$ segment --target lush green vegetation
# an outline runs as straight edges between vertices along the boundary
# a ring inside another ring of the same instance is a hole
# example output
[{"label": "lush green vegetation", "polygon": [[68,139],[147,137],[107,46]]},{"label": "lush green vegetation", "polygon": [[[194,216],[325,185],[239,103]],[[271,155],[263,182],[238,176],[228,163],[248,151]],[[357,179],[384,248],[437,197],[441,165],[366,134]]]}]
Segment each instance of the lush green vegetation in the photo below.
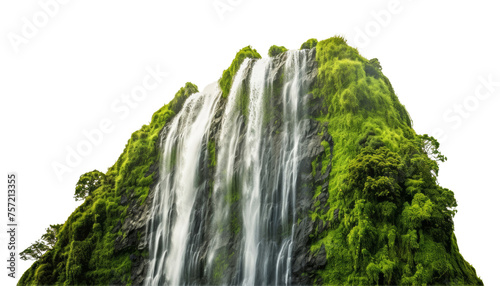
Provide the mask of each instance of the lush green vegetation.
[{"label": "lush green vegetation", "polygon": [[317,39],[313,38],[312,38],[308,40],[301,45],[300,50],[305,49],[311,49],[315,47],[318,43]]},{"label": "lush green vegetation", "polygon": [[118,224],[123,222],[128,210],[128,204],[119,204],[123,195],[134,197],[142,201],[147,197],[153,176],[148,170],[158,159],[158,152],[156,143],[160,130],[181,108],[184,102],[189,95],[198,91],[196,85],[188,83],[179,90],[172,101],[154,113],[150,124],[133,133],[124,150],[115,164],[109,168],[106,174],[95,171],[82,175],[76,186],[75,198],[80,197],[86,200],[69,217],[62,227],[58,228],[55,240],[49,237],[54,244],[45,243],[44,253],[34,258],[38,259],[23,275],[19,281],[19,285],[101,285],[119,282],[130,283],[131,255],[147,257],[147,251],[143,252],[133,249],[115,250],[115,241],[123,238],[121,231],[114,229]]},{"label": "lush green vegetation", "polygon": [[482,284],[473,267],[467,263],[459,253],[453,230],[453,216],[457,205],[453,193],[437,184],[438,163],[447,160],[439,151],[439,142],[427,135],[419,136],[412,130],[410,117],[397,98],[377,59],[368,60],[359,55],[357,50],[347,45],[343,37],[335,37],[317,43],[318,80],[313,90],[314,96],[323,99],[323,112],[315,119],[328,125],[323,132],[328,132],[334,140],[333,150],[325,150],[313,163],[313,172],[317,172],[317,165],[321,164],[322,173],[329,164],[332,169],[327,179],[329,186],[329,209],[325,212],[318,206],[315,211],[309,214],[313,220],[322,220],[330,223],[327,230],[314,235],[311,251],[317,251],[324,243],[327,253],[327,267],[317,273],[324,284],[336,285],[343,284],[387,285],[458,284]]},{"label": "lush green vegetation", "polygon": [[287,51],[289,49],[287,49],[283,46],[278,46],[274,45],[269,48],[268,53],[269,56],[272,57],[276,56]]},{"label": "lush green vegetation", "polygon": [[240,66],[243,62],[245,58],[261,58],[260,54],[254,49],[248,46],[241,49],[236,55],[234,59],[228,69],[224,70],[223,74],[219,81],[219,85],[222,92],[222,96],[225,98],[228,96],[232,85],[233,79],[237,72]]}]

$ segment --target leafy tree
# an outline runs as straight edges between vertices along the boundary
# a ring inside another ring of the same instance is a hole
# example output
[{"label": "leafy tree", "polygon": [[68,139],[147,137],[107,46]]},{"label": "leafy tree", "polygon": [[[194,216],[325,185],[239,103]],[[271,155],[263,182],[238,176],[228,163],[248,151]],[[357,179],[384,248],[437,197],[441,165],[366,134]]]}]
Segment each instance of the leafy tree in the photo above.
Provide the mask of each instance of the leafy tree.
[{"label": "leafy tree", "polygon": [[42,235],[41,239],[40,239],[33,243],[27,248],[20,253],[20,258],[23,260],[37,260],[48,250],[54,247],[54,246],[57,241],[57,236],[63,224],[57,224],[55,225],[50,225],[50,227],[46,229],[46,233]]},{"label": "leafy tree", "polygon": [[46,242],[46,244],[52,248],[55,244],[57,241],[57,234],[59,233],[62,226],[62,224],[57,224],[55,225],[50,225],[50,227],[48,228],[46,228],[46,233],[42,235],[41,239]]},{"label": "leafy tree", "polygon": [[440,144],[435,138],[426,134],[422,135],[419,135],[420,138],[422,143],[422,149],[429,157],[430,158],[437,162],[445,162],[448,158],[441,154],[439,150]]},{"label": "leafy tree", "polygon": [[43,241],[39,240],[38,240],[34,243],[33,243],[27,248],[20,253],[20,258],[23,260],[38,260],[46,251],[50,249]]},{"label": "leafy tree", "polygon": [[75,193],[74,195],[75,201],[82,200],[93,193],[97,189],[102,185],[106,175],[96,170],[93,171],[88,172],[80,176],[79,180],[76,185]]}]

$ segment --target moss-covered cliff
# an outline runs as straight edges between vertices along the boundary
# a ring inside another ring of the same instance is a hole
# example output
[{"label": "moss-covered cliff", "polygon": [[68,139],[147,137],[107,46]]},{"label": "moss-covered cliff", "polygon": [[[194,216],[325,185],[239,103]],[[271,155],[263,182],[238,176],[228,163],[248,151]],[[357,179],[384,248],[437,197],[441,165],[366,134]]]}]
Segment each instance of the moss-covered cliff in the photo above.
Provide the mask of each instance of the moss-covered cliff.
[{"label": "moss-covered cliff", "polygon": [[[437,183],[438,162],[446,159],[438,151],[439,143],[429,136],[416,134],[411,125],[411,118],[396,96],[377,59],[366,60],[340,36],[318,42],[310,38],[300,49],[310,49],[314,60],[309,63],[308,73],[309,119],[311,123],[308,154],[303,161],[301,185],[297,201],[298,216],[296,221],[293,270],[293,283],[337,285],[342,284],[394,285],[449,284],[482,284],[473,267],[460,255],[453,229],[453,216],[457,205],[452,192]],[[198,91],[195,85],[188,83],[175,96],[173,100],[154,114],[150,124],[133,133],[117,162],[108,170],[101,186],[85,199],[63,225],[58,235],[56,244],[28,269],[19,281],[19,285],[49,285],[132,284],[141,283],[149,255],[145,237],[151,197],[151,187],[158,180],[159,141],[167,123],[178,113],[187,97]],[[224,108],[235,76],[245,58],[257,59],[262,57],[249,46],[238,52],[230,67],[224,71],[219,83],[222,94],[219,108]],[[283,62],[287,48],[274,46],[268,51],[277,63],[272,76],[272,91],[268,94],[279,94],[283,88]],[[265,124],[279,125],[281,115],[278,106],[284,104],[274,97],[268,97]],[[208,146],[210,156],[209,171],[217,165],[216,138],[211,134]],[[239,92],[238,102],[243,114],[248,105],[248,93]],[[280,126],[271,126],[272,133],[280,133]],[[239,231],[239,222],[231,226]],[[226,269],[231,265],[219,261]]]},{"label": "moss-covered cliff", "polygon": [[322,188],[328,185],[327,199],[324,204],[317,200],[317,206],[309,215],[317,226],[312,237],[311,251],[316,252],[324,245],[327,262],[325,268],[317,271],[316,282],[335,285],[340,284],[414,285],[429,284],[482,284],[473,267],[465,261],[459,252],[453,229],[453,216],[457,205],[452,191],[442,187],[437,183],[438,163],[447,159],[438,152],[439,143],[431,137],[418,135],[412,130],[410,117],[398,99],[388,79],[382,73],[377,59],[368,60],[359,55],[357,50],[347,45],[342,37],[334,37],[317,44],[318,79],[312,91],[315,98],[322,100],[322,109],[312,116],[325,126],[318,136],[332,138],[332,143],[323,140],[324,151],[312,163],[312,174],[315,178],[316,198],[322,194]]}]

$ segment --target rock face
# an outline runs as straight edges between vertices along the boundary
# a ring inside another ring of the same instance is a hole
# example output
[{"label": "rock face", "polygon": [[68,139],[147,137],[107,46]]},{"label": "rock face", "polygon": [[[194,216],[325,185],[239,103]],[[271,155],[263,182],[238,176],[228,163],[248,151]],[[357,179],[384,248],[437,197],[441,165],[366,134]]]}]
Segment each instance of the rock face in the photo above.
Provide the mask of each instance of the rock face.
[{"label": "rock face", "polygon": [[[154,192],[150,192],[144,202],[140,205],[138,196],[131,192],[129,196],[123,195],[121,199],[120,204],[124,206],[128,206],[127,214],[123,223],[119,220],[117,224],[111,232],[115,233],[121,230],[122,235],[117,237],[115,241],[114,252],[119,253],[129,250],[147,251],[148,247],[147,240],[147,224],[150,218],[150,213]],[[147,257],[130,254],[129,258],[132,263],[130,279],[133,285],[142,285],[149,260]],[[150,169],[146,175],[154,174],[154,184],[156,184],[158,179],[158,161],[149,167]],[[118,285],[125,285],[124,281],[116,280],[111,284]]]},{"label": "rock face", "polygon": [[[147,242],[146,238],[147,228],[146,228],[149,217],[153,193],[150,193],[145,201],[142,205],[138,203],[138,198],[133,195],[133,193],[127,198],[125,197],[122,201],[124,205],[128,203],[129,207],[123,225],[120,220],[113,230],[114,233],[121,229],[122,235],[117,237],[115,241],[115,252],[119,253],[125,250],[136,249],[140,251],[147,250]],[[148,259],[144,257],[131,254],[129,257],[132,263],[131,280],[133,285],[141,285],[143,282],[145,273],[144,271],[147,267]],[[124,282],[116,281],[115,280],[113,284],[120,285]]]},{"label": "rock face", "polygon": [[[325,213],[329,210],[328,199],[329,194],[328,187],[328,180],[331,170],[331,164],[328,165],[324,174],[321,174],[322,164],[316,166],[317,170],[315,176],[312,175],[311,163],[319,156],[325,156],[325,150],[321,142],[327,141],[331,149],[333,149],[333,139],[328,133],[326,126],[322,126],[317,122],[311,119],[311,134],[307,137],[308,143],[308,150],[303,161],[303,186],[313,186],[302,188],[298,198],[298,208],[303,214],[303,220],[300,221],[294,234],[293,257],[294,257],[292,269],[293,273],[293,283],[300,285],[310,285],[314,283],[315,275],[316,271],[323,269],[326,265],[326,251],[323,244],[319,251],[311,252],[310,248],[312,243],[310,236],[315,233],[315,229],[320,234],[326,230],[328,222],[318,219],[313,222],[308,214],[317,210],[315,206],[321,211]],[[313,199],[314,189],[321,188],[320,194]],[[313,106],[313,110],[321,107],[321,102],[317,101],[317,106]],[[323,131],[322,138],[316,135]],[[321,284],[321,278],[315,282]]]}]

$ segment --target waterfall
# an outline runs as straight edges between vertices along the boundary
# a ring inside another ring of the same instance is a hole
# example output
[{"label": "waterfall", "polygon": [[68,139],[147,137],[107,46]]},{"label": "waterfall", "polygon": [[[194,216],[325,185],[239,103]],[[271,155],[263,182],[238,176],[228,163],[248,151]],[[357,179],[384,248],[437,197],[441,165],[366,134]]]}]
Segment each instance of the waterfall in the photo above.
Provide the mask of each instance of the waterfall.
[{"label": "waterfall", "polygon": [[[291,285],[291,273],[293,238],[296,220],[295,204],[301,154],[304,150],[302,143],[306,132],[304,123],[307,113],[305,98],[308,88],[305,84],[307,69],[307,51],[290,51],[278,58],[245,59],[234,78],[229,95],[225,100],[216,85],[210,86],[202,92],[190,96],[179,113],[169,124],[161,143],[162,154],[159,181],[155,188],[155,193],[148,232],[150,259],[145,285],[184,285],[207,284],[244,285]],[[209,140],[214,140],[216,155],[215,166],[210,164],[208,147]]]},{"label": "waterfall", "polygon": [[181,285],[186,265],[191,266],[196,263],[197,253],[190,241],[196,240],[196,232],[193,207],[199,191],[205,183],[200,176],[200,163],[205,155],[203,146],[206,145],[206,138],[215,109],[215,105],[220,93],[217,88],[216,84],[211,84],[204,92],[195,94],[188,98],[179,114],[175,117],[162,144],[163,150],[160,173],[160,182],[156,187],[151,220],[149,227],[151,231],[149,245],[151,259],[145,285],[162,285],[167,283],[171,285]]},{"label": "waterfall", "polygon": [[[305,74],[307,65],[305,54],[296,52],[290,54],[286,62],[285,71],[285,78],[284,89],[282,94],[283,100],[283,115],[284,129],[282,137],[282,148],[280,148],[279,164],[280,178],[276,183],[281,182],[281,202],[280,201],[281,217],[280,215],[282,233],[290,233],[284,239],[281,245],[276,264],[276,283],[285,281],[286,286],[290,284],[293,237],[296,218],[295,203],[298,175],[299,157],[302,150],[301,140],[305,133],[305,124],[302,120],[304,117],[306,103],[302,100],[305,93],[303,81]],[[276,188],[280,187],[277,183]],[[289,220],[291,214],[291,223]],[[292,224],[290,231],[290,223]]]},{"label": "waterfall", "polygon": [[230,204],[233,199],[233,193],[238,185],[236,181],[237,170],[236,159],[243,156],[243,152],[238,145],[238,141],[240,137],[243,126],[243,120],[238,109],[238,99],[242,96],[243,88],[243,81],[250,66],[251,62],[247,57],[242,63],[239,70],[235,76],[222,119],[220,135],[218,139],[219,150],[217,156],[217,167],[215,175],[213,193],[213,199],[216,206],[216,210],[212,224],[212,231],[214,235],[209,248],[208,261],[208,268],[210,276],[212,276],[211,282],[216,282],[213,284],[228,284],[227,277],[223,277],[217,268],[221,255],[227,256],[225,247],[229,242],[227,232],[227,226],[231,224]]}]

